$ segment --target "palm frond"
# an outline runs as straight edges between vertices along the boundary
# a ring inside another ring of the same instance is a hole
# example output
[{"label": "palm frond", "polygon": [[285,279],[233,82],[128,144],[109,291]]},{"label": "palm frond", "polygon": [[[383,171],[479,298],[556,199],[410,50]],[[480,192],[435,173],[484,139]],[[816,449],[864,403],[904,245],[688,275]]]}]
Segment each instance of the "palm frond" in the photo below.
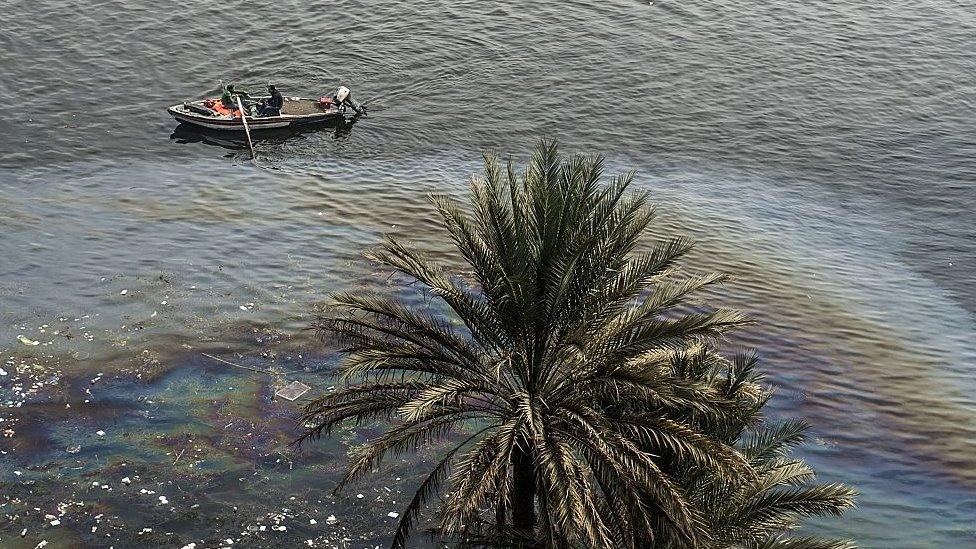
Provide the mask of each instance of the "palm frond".
[{"label": "palm frond", "polygon": [[750,549],[856,549],[855,543],[851,540],[835,540],[806,536],[800,537],[773,537],[765,539],[758,543],[749,545]]},{"label": "palm frond", "polygon": [[808,423],[798,420],[791,420],[774,427],[764,427],[753,433],[743,442],[742,450],[744,455],[757,462],[763,462],[773,458],[785,456],[791,449],[805,440],[805,433],[810,427]]}]

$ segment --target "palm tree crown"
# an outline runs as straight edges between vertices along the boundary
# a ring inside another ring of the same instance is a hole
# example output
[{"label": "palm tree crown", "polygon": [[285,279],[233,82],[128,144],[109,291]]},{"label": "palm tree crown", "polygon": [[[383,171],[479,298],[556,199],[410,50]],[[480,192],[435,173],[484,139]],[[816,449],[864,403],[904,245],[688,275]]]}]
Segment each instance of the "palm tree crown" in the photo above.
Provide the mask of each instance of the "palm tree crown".
[{"label": "palm tree crown", "polygon": [[738,312],[689,304],[690,295],[725,278],[719,275],[677,276],[674,263],[692,247],[687,239],[670,239],[645,252],[638,245],[653,216],[646,194],[629,192],[632,174],[601,184],[602,159],[576,156],[563,163],[553,142],[542,142],[523,174],[486,155],[484,177],[472,183],[473,211],[467,214],[454,200],[440,195],[431,199],[470,273],[458,276],[392,237],[369,256],[432,292],[450,311],[411,308],[394,298],[349,294],[335,296],[338,314],[320,317],[316,325],[323,332],[340,336],[346,356],[340,370],[348,386],[312,401],[302,418],[312,425],[299,440],[321,436],[348,420],[391,422],[383,435],[356,449],[342,485],[372,470],[384,459],[441,439],[451,441],[403,513],[392,546],[401,548],[429,497],[443,493],[435,530],[471,544],[480,540],[535,547],[846,547],[845,542],[787,537],[788,530],[804,515],[836,514],[853,503],[853,491],[841,485],[808,485],[813,473],[801,461],[788,459],[786,449],[801,438],[798,423],[767,430],[758,412],[770,395],[753,372],[754,359],[725,359],[712,349],[722,335],[746,322]]}]

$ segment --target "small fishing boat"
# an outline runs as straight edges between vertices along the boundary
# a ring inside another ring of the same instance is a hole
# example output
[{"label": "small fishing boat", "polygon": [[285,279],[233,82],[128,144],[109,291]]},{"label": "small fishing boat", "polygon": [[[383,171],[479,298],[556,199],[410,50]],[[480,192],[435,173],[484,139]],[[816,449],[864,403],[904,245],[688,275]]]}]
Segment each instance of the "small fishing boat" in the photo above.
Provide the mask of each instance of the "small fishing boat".
[{"label": "small fishing boat", "polygon": [[[255,108],[246,114],[246,125],[250,131],[298,127],[340,121],[366,115],[366,107],[352,99],[349,89],[341,86],[333,94],[316,99],[297,97],[285,97],[279,116],[258,116]],[[185,102],[166,109],[178,122],[211,130],[246,131],[245,122],[242,118],[240,109],[226,107],[219,98],[210,98],[202,100]],[[253,101],[267,100],[268,96],[252,96]]]},{"label": "small fishing boat", "polygon": [[[267,129],[256,133],[252,136],[253,142],[272,146],[279,145],[290,139],[304,134],[318,132],[324,129],[336,141],[344,141],[348,139],[354,127],[362,118],[361,116],[344,117],[337,118],[320,124],[281,128]],[[234,151],[239,151],[249,147],[245,132],[214,130],[195,125],[181,123],[175,125],[169,138],[175,142],[181,144],[200,144],[218,147]],[[249,125],[251,120],[249,116]]]}]

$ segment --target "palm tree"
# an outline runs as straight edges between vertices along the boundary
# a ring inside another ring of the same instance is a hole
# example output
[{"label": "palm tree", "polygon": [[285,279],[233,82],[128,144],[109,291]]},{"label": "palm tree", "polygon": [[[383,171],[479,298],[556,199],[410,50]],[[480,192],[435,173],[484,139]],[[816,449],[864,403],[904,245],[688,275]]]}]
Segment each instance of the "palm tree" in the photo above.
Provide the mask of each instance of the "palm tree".
[{"label": "palm tree", "polygon": [[838,483],[814,484],[815,472],[801,460],[789,456],[792,449],[802,443],[809,426],[801,421],[786,421],[775,425],[763,420],[761,409],[773,395],[761,382],[763,377],[756,372],[757,356],[740,355],[728,361],[704,346],[672,354],[672,373],[688,382],[711,384],[732,404],[724,415],[708,417],[701,415],[689,421],[698,429],[711,434],[726,444],[734,446],[749,462],[750,471],[736,478],[696,467],[679,459],[667,466],[692,502],[703,512],[710,536],[709,546],[716,548],[783,549],[852,549],[856,546],[850,540],[831,540],[811,536],[791,537],[786,534],[797,526],[802,518],[814,516],[836,516],[854,505],[855,490]]},{"label": "palm tree", "polygon": [[[510,162],[504,172],[496,156],[485,156],[485,177],[472,183],[473,212],[468,214],[450,197],[431,198],[470,273],[454,273],[392,237],[370,256],[438,298],[419,310],[384,296],[348,294],[334,296],[336,314],[320,317],[315,328],[344,342],[341,372],[348,386],[310,402],[302,419],[309,427],[298,442],[328,434],[345,422],[390,421],[385,434],[352,451],[352,462],[338,489],[376,468],[385,458],[440,441],[450,442],[402,514],[392,545],[402,548],[422,509],[435,494],[444,496],[437,512],[437,533],[469,543],[487,539],[529,547],[698,547],[773,542],[792,525],[787,518],[833,511],[851,504],[849,499],[824,497],[824,508],[802,508],[775,519],[748,513],[761,505],[751,496],[773,487],[784,476],[763,477],[777,466],[747,452],[738,442],[756,420],[765,396],[751,377],[738,378],[739,370],[718,374],[719,365],[730,364],[709,349],[723,334],[746,323],[742,314],[688,303],[695,292],[726,279],[722,275],[678,276],[674,265],[692,246],[686,239],[674,238],[642,251],[640,241],[653,218],[646,194],[629,192],[632,173],[601,185],[602,159],[574,156],[563,164],[554,142],[542,142],[520,178]],[[743,526],[727,525],[716,498],[737,488]]]}]

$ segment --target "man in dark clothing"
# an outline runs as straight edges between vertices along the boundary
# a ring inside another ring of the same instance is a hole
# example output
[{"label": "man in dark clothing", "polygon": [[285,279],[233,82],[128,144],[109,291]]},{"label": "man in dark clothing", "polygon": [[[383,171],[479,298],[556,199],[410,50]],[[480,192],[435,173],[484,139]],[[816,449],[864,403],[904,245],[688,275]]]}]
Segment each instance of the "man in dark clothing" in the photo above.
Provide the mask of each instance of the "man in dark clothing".
[{"label": "man in dark clothing", "polygon": [[270,98],[262,101],[259,116],[280,116],[284,101],[280,92],[276,89],[275,85],[268,85],[268,91],[270,94]]}]

